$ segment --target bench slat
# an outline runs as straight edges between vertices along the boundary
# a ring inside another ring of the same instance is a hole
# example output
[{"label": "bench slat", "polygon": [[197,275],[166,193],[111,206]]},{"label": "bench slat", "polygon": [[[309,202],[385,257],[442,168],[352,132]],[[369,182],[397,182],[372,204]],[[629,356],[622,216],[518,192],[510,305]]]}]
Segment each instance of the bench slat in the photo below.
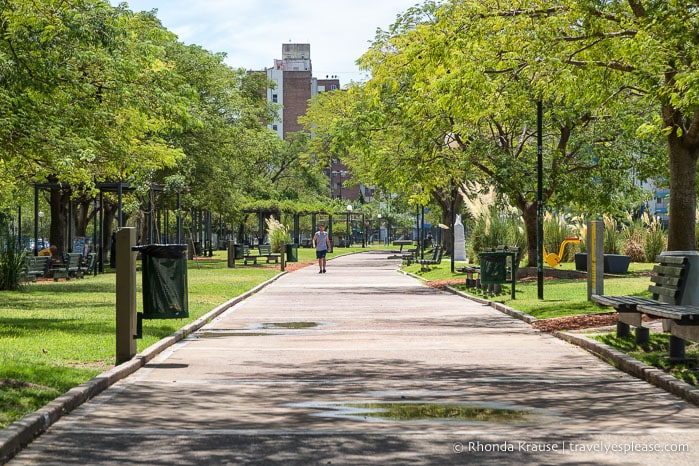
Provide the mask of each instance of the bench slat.
[{"label": "bench slat", "polygon": [[659,265],[655,265],[652,271],[658,274],[675,277],[680,277],[684,275],[684,268],[670,265],[670,266]]},{"label": "bench slat", "polygon": [[699,307],[693,306],[658,305],[641,305],[637,308],[644,313],[652,316],[677,320],[697,321],[699,324]]},{"label": "bench slat", "polygon": [[649,290],[653,295],[656,299],[662,296],[665,302],[675,303],[680,300],[679,289],[673,289],[666,287],[653,286],[649,286]]},{"label": "bench slat", "polygon": [[653,276],[649,279],[658,285],[669,286],[674,287],[678,287],[682,279],[673,277],[665,276]]},{"label": "bench slat", "polygon": [[688,263],[688,259],[684,256],[656,256],[655,262],[662,264],[669,264],[684,265]]}]

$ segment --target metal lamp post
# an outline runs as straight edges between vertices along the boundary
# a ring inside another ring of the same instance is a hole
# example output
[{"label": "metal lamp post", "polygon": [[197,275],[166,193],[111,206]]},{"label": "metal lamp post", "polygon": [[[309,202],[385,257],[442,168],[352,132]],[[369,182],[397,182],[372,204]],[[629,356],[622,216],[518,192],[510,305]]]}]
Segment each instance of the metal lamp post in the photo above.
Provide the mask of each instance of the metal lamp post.
[{"label": "metal lamp post", "polygon": [[350,224],[351,220],[351,215],[353,208],[352,204],[348,204],[347,207],[347,232],[346,247],[350,247],[351,243],[351,228]]}]

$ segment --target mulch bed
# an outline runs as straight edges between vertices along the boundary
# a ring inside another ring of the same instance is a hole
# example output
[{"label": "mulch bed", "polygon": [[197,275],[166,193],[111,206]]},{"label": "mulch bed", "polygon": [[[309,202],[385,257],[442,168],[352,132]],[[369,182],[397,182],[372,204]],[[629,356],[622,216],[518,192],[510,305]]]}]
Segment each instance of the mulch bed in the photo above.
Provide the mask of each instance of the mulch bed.
[{"label": "mulch bed", "polygon": [[[592,314],[569,316],[538,320],[532,324],[533,328],[546,332],[570,330],[578,330],[611,326],[615,326],[617,322],[617,316],[616,312],[611,312],[607,313]],[[427,282],[428,286],[440,289],[444,289],[446,285],[459,284],[463,284],[464,279],[450,279],[446,280],[438,280]]]}]

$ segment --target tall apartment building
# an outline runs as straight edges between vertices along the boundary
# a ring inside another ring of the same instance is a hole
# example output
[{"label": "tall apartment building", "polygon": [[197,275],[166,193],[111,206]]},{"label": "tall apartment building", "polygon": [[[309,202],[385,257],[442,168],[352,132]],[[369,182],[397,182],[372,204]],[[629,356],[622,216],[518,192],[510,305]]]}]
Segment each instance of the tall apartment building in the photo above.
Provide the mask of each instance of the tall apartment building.
[{"label": "tall apartment building", "polygon": [[313,77],[310,55],[310,44],[282,44],[282,59],[274,59],[274,66],[266,69],[267,79],[275,83],[275,89],[267,89],[267,100],[271,102],[281,104],[276,120],[269,125],[282,139],[286,139],[287,134],[303,130],[303,126],[298,123],[298,117],[305,114],[310,99],[320,92],[339,89],[340,85],[338,78],[333,76],[320,79]]},{"label": "tall apartment building", "polygon": [[[306,113],[309,100],[320,92],[336,90],[340,88],[339,79],[335,76],[326,76],[324,80],[313,77],[310,53],[310,44],[299,44],[287,43],[282,45],[282,59],[274,59],[274,65],[266,70],[267,79],[275,83],[274,88],[267,89],[267,100],[280,105],[276,119],[267,126],[272,130],[276,131],[280,138],[286,139],[288,134],[304,130],[303,126],[298,122],[298,118]],[[361,191],[366,200],[371,200],[370,192],[362,186],[347,187],[342,185],[348,178],[348,168],[338,159],[333,159],[332,165],[326,168],[325,172],[328,177],[332,198],[352,200],[359,200]]]}]

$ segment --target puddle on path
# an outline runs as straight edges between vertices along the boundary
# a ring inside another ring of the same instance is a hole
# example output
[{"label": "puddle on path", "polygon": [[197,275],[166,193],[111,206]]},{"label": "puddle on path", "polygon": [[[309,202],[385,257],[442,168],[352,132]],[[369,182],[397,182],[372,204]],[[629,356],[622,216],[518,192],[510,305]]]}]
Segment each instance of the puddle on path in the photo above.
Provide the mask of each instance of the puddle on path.
[{"label": "puddle on path", "polygon": [[287,406],[324,410],[313,414],[313,416],[338,418],[361,421],[428,422],[448,422],[470,424],[511,425],[525,426],[550,423],[556,421],[558,417],[543,410],[522,406],[518,406],[501,403],[453,402],[441,402],[422,400],[412,401],[375,401],[364,403],[351,402],[301,403],[288,404]]},{"label": "puddle on path", "polygon": [[350,403],[343,406],[357,411],[356,415],[399,421],[426,420],[457,421],[499,423],[520,423],[528,420],[531,415],[530,411],[489,407],[469,406],[460,404],[419,402],[412,403],[398,402],[381,402],[379,403]]},{"label": "puddle on path", "polygon": [[283,322],[281,323],[263,323],[261,328],[268,329],[276,329],[280,328],[287,329],[304,329],[316,327],[319,325],[315,322]]},{"label": "puddle on path", "polygon": [[198,332],[192,335],[192,337],[197,338],[219,338],[223,337],[254,336],[265,336],[270,335],[269,333],[255,332],[246,332],[242,331],[238,332],[226,331],[206,331],[202,332]]},{"label": "puddle on path", "polygon": [[278,333],[270,332],[266,330],[300,330],[313,328],[320,325],[315,322],[275,322],[273,323],[264,323],[251,325],[247,328],[219,329],[210,329],[197,332],[191,335],[191,338],[215,338],[228,337],[251,336],[264,336],[275,335]]}]

